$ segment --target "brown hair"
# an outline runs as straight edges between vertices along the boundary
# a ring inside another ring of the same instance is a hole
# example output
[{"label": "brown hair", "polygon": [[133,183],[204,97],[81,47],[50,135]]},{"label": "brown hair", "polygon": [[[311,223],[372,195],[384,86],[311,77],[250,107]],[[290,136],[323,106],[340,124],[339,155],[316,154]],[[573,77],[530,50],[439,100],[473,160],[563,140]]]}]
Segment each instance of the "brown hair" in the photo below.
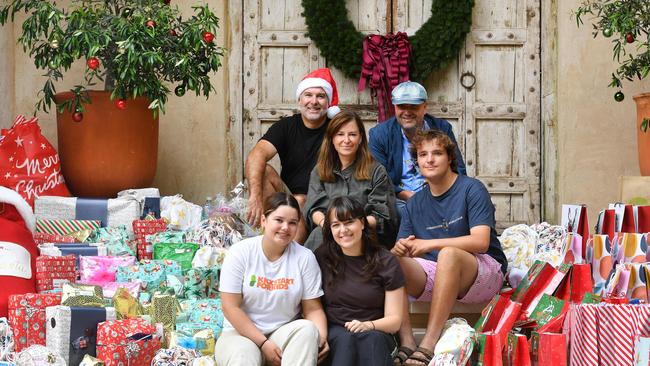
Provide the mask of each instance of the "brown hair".
[{"label": "brown hair", "polygon": [[437,129],[432,129],[424,131],[419,130],[410,142],[409,152],[413,160],[417,162],[417,149],[425,142],[436,140],[446,152],[451,163],[450,168],[454,173],[458,173],[458,164],[456,158],[456,145],[447,134]]},{"label": "brown hair", "polygon": [[341,165],[337,152],[333,144],[333,138],[343,126],[349,122],[355,122],[359,131],[361,139],[357,152],[356,151],[354,177],[359,180],[370,180],[370,168],[374,160],[369,150],[365,128],[360,118],[355,112],[349,111],[341,111],[329,123],[325,137],[321,145],[319,156],[317,162],[317,168],[321,181],[330,183],[335,182],[333,170]]},{"label": "brown hair", "polygon": [[300,207],[295,197],[285,192],[276,192],[267,198],[264,203],[264,216],[267,217],[279,207],[282,206],[288,206],[293,208],[297,211],[298,217],[301,217],[301,212]]}]

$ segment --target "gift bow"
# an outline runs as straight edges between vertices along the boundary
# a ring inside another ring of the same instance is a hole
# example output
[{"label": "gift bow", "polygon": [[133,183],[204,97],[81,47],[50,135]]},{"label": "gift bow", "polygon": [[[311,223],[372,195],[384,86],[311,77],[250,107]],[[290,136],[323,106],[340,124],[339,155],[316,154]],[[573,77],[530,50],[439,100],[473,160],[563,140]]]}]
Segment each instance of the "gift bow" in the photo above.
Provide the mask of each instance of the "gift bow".
[{"label": "gift bow", "polygon": [[390,107],[391,103],[389,97],[391,92],[395,86],[402,82],[409,80],[409,67],[411,52],[411,46],[408,40],[408,35],[404,32],[399,32],[395,34],[388,34],[384,36],[378,35],[370,35],[365,38],[363,42],[362,70],[358,88],[359,91],[365,90],[367,81],[371,91],[371,96],[378,98],[378,121],[384,121],[393,115],[393,111]]}]

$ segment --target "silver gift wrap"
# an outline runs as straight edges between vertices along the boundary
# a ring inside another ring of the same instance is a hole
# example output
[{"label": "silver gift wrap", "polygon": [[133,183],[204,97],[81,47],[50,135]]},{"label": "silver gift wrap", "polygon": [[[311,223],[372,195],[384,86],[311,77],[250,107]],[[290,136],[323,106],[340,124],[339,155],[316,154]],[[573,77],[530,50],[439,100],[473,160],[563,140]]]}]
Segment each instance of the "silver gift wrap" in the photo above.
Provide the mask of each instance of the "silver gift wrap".
[{"label": "silver gift wrap", "polygon": [[101,322],[116,319],[116,313],[114,308],[110,307],[103,308],[93,307],[71,307],[60,305],[46,308],[46,347],[56,353],[63,358],[69,366],[75,366],[79,364],[86,354],[96,357],[96,343],[97,325]]}]

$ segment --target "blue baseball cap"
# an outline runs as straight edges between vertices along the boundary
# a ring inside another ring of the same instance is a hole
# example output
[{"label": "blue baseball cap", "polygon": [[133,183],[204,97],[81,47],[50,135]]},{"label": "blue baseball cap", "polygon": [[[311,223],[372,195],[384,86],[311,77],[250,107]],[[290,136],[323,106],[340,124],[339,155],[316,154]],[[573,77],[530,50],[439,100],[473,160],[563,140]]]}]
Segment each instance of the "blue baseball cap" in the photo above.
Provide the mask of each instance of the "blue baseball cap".
[{"label": "blue baseball cap", "polygon": [[418,105],[427,102],[427,92],[425,88],[419,83],[410,81],[405,82],[401,83],[394,88],[391,94],[392,98],[392,102],[394,105],[407,104]]}]

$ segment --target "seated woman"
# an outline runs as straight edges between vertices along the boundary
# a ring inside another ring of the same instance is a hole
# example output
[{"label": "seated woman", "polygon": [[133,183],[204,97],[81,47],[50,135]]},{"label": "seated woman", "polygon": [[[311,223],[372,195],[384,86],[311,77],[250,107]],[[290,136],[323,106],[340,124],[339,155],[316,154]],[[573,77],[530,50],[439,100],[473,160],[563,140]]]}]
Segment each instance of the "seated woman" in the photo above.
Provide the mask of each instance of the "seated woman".
[{"label": "seated woman", "polygon": [[397,259],[386,249],[380,246],[369,229],[364,208],[357,200],[347,197],[339,197],[332,200],[327,211],[323,231],[324,242],[315,252],[322,272],[324,293],[323,302],[328,322],[328,341],[331,352],[325,364],[339,366],[392,366],[392,354],[396,347],[396,340],[392,333],[397,333],[402,320],[403,308],[405,301],[404,278]]},{"label": "seated woman", "polygon": [[263,235],[243,240],[231,247],[222,267],[219,287],[225,319],[224,330],[217,342],[216,363],[221,366],[242,365],[260,366],[264,363],[274,365],[316,365],[317,360],[324,358],[328,351],[326,318],[319,299],[322,295],[321,276],[316,260],[312,252],[293,241],[300,219],[300,211],[298,203],[294,197],[282,191],[272,195],[266,200],[262,219]]},{"label": "seated woman", "polygon": [[397,218],[393,186],[384,167],[373,159],[369,150],[364,126],[359,116],[355,112],[346,111],[338,113],[329,123],[320,151],[316,166],[311,173],[307,198],[304,209],[307,230],[311,233],[304,245],[314,251],[322,242],[322,227],[325,221],[325,212],[331,200],[340,196],[351,196],[363,204],[369,226],[376,231],[380,243],[389,248],[394,244],[397,227]]},{"label": "seated woman", "polygon": [[403,322],[399,332],[402,347],[395,360],[406,365],[428,365],[445,323],[456,300],[467,303],[480,303],[488,301],[498,293],[502,286],[507,263],[495,230],[495,210],[488,191],[479,180],[458,174],[455,162],[456,146],[447,135],[437,130],[419,131],[412,141],[411,152],[427,184],[407,202],[402,219],[397,242],[391,252],[398,256],[405,276],[407,293],[419,301],[430,301],[430,310],[425,334],[417,349],[408,316],[403,317]]}]

